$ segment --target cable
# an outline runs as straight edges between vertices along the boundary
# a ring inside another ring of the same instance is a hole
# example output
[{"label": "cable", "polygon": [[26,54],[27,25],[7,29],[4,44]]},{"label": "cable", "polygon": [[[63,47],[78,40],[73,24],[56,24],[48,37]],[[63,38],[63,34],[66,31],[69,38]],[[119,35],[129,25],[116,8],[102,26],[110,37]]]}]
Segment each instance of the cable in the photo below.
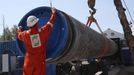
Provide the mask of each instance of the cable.
[{"label": "cable", "polygon": [[124,3],[129,15],[133,23],[134,23],[134,21],[132,16],[129,10],[129,8],[128,8],[126,3],[125,0],[123,0]]},{"label": "cable", "polygon": [[95,21],[96,24],[98,28],[101,33],[102,35],[103,33],[103,32],[100,27],[97,21]]}]

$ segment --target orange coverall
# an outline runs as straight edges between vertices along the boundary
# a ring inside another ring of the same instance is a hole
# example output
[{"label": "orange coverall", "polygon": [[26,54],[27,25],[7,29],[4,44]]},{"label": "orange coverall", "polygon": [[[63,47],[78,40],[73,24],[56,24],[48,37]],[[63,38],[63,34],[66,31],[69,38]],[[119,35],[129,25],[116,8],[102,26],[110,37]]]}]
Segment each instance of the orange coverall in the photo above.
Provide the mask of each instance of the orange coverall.
[{"label": "orange coverall", "polygon": [[18,28],[17,34],[17,38],[24,42],[26,46],[26,52],[24,61],[23,70],[23,75],[46,75],[46,59],[45,61],[46,57],[46,46],[49,36],[49,34],[51,30],[55,20],[56,12],[52,14],[48,23],[41,28],[41,31],[39,31],[38,27],[38,23],[36,23],[36,25],[28,30],[22,31],[19,29]]}]

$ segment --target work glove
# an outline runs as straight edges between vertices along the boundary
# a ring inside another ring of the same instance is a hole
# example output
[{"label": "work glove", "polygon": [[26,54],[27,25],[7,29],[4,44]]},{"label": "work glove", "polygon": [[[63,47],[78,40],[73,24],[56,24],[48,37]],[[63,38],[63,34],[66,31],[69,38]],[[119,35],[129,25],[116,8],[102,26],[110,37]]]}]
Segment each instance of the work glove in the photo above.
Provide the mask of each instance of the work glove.
[{"label": "work glove", "polygon": [[21,31],[22,27],[23,26],[18,26],[18,30],[19,28]]},{"label": "work glove", "polygon": [[56,10],[53,6],[51,9],[52,13],[55,13],[56,11]]}]

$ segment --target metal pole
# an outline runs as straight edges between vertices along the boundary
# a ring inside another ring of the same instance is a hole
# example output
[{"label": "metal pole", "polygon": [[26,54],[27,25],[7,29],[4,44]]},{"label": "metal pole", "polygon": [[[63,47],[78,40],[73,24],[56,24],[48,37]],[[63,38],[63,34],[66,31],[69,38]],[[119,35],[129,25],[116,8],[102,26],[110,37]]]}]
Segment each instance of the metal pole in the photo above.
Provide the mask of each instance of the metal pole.
[{"label": "metal pole", "polygon": [[5,16],[3,14],[3,38],[4,36],[3,40],[4,42],[6,38],[5,35]]}]

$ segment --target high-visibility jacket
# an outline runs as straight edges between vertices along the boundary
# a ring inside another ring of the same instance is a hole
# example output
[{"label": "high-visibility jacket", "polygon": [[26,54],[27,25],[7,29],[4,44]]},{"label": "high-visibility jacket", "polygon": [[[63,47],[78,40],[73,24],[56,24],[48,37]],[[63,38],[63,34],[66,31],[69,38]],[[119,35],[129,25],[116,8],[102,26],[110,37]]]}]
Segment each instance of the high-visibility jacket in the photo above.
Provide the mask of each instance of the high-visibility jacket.
[{"label": "high-visibility jacket", "polygon": [[36,23],[36,25],[28,30],[22,31],[19,29],[18,28],[17,35],[18,39],[19,39],[24,42],[24,43],[26,47],[26,52],[24,61],[23,70],[23,75],[46,75],[46,60],[45,62],[46,58],[46,46],[49,36],[51,30],[54,23],[55,18],[56,14],[57,13],[53,13],[51,16],[51,17],[48,23],[45,25],[39,30],[38,27],[38,23]]}]

